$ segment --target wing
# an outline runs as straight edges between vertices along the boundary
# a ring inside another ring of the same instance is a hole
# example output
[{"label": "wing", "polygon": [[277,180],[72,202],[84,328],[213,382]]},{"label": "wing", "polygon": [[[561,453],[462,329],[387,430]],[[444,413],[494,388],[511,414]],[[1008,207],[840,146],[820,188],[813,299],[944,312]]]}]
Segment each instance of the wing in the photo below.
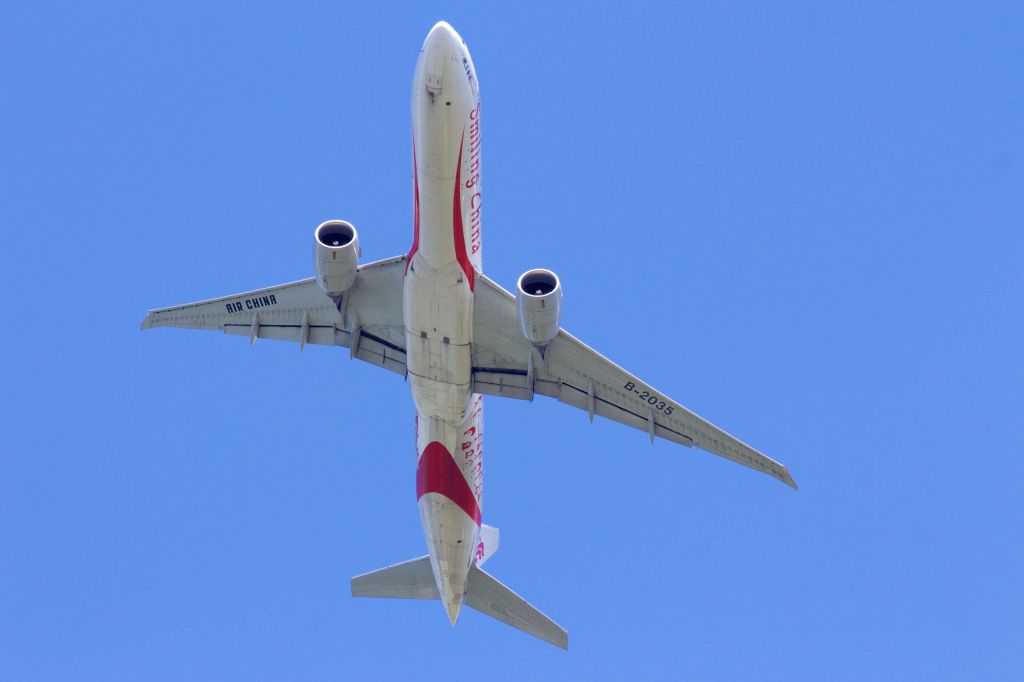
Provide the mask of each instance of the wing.
[{"label": "wing", "polygon": [[793,488],[797,487],[787,468],[713,425],[610,361],[562,329],[542,354],[519,333],[514,296],[485,276],[479,275],[474,305],[473,390],[478,393],[532,400],[534,394],[546,395],[588,412],[591,420],[595,414],[647,432],[652,441],[659,437],[687,446],[694,446],[770,475]]},{"label": "wing", "polygon": [[307,343],[349,347],[351,356],[405,375],[406,369],[402,292],[406,256],[399,256],[361,266],[351,289],[345,293],[337,304],[320,289],[314,278],[205,301],[149,311],[141,326],[142,330],[154,327],[176,327],[213,330],[250,337],[250,344],[261,338],[299,342],[302,349]]}]

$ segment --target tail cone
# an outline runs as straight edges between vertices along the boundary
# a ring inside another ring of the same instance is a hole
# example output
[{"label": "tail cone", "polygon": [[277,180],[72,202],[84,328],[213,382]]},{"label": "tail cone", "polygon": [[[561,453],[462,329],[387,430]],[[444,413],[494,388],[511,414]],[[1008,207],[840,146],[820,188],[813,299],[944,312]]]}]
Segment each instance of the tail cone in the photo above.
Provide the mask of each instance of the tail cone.
[{"label": "tail cone", "polygon": [[451,624],[453,627],[456,625],[460,612],[463,601],[460,594],[458,599],[453,595],[447,595],[447,597],[444,601],[445,609]]}]

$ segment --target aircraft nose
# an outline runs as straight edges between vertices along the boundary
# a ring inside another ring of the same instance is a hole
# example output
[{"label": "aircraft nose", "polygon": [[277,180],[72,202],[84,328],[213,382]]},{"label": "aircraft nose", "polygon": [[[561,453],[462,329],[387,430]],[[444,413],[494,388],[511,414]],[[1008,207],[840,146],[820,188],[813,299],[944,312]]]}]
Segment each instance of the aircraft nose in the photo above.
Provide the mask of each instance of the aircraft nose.
[{"label": "aircraft nose", "polygon": [[445,86],[445,73],[449,64],[453,61],[459,61],[462,52],[461,43],[461,38],[447,22],[439,21],[431,30],[424,41],[420,62],[423,66],[424,84],[426,90],[432,97],[440,94]]},{"label": "aircraft nose", "polygon": [[451,54],[458,49],[462,42],[461,38],[451,25],[444,21],[439,21],[432,28],[425,39],[423,48],[426,50],[440,49],[446,53]]}]

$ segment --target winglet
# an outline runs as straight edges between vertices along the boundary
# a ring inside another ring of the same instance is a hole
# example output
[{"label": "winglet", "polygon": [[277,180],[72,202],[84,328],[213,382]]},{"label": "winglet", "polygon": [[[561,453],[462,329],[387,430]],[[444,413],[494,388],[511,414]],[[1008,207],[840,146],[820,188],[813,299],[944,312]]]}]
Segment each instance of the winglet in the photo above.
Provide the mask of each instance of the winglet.
[{"label": "winglet", "polygon": [[153,323],[152,316],[151,312],[146,314],[146,316],[140,325],[140,330],[145,330],[151,328],[155,326]]}]

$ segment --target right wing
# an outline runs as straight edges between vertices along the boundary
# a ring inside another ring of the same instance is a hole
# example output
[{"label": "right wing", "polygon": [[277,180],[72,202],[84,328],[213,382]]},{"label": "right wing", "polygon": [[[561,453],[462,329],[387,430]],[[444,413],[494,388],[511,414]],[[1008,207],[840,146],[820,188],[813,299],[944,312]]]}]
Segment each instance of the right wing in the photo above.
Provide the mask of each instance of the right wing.
[{"label": "right wing", "polygon": [[769,475],[794,488],[796,484],[786,467],[732,436],[651,387],[563,330],[552,340],[543,354],[520,334],[514,296],[486,276],[478,275],[474,307],[473,390],[477,393],[531,400],[535,394],[546,395],[587,412],[592,420],[595,414],[647,432],[652,442],[656,436],[686,446],[694,446]]},{"label": "right wing", "polygon": [[306,343],[349,347],[351,356],[405,375],[406,369],[402,292],[406,259],[404,255],[360,266],[354,283],[336,305],[316,283],[315,278],[194,303],[149,311],[141,325],[142,329],[157,327],[175,327],[223,331],[229,334],[249,336],[251,343],[260,338],[299,342],[301,349]]}]

